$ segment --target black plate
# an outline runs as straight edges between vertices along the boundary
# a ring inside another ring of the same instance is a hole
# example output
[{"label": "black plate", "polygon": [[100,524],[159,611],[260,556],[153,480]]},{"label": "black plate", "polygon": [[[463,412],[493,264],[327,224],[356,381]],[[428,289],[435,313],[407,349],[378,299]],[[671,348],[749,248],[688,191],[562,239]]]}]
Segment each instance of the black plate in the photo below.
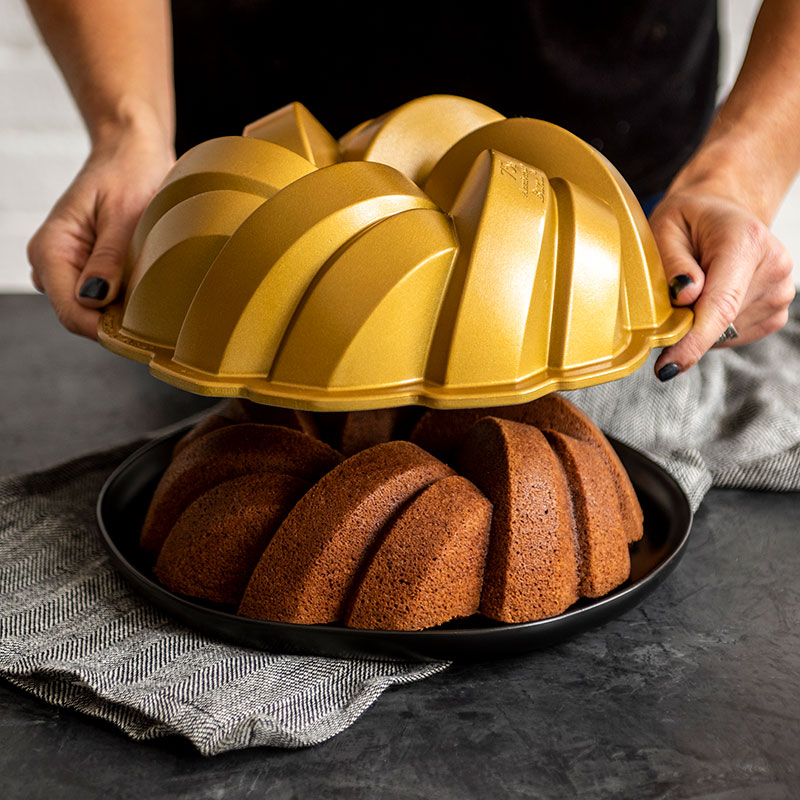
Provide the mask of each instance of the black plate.
[{"label": "black plate", "polygon": [[687,499],[678,485],[662,468],[635,450],[611,440],[630,475],[644,512],[644,537],[631,547],[631,577],[619,589],[597,600],[584,599],[557,617],[521,624],[499,624],[478,615],[435,629],[417,632],[350,629],[340,625],[306,625],[272,622],[239,617],[229,608],[172,593],[156,581],[151,572],[152,563],[138,548],[139,531],[155,487],[171,457],[172,449],[183,430],[148,444],[125,460],[106,481],[98,497],[97,512],[100,529],[116,565],[132,585],[161,608],[196,629],[248,646],[279,652],[314,654],[338,657],[390,658],[408,660],[480,660],[520,654],[546,645],[602,623],[633,607],[662,581],[676,565],[683,552],[691,529],[692,513]]}]

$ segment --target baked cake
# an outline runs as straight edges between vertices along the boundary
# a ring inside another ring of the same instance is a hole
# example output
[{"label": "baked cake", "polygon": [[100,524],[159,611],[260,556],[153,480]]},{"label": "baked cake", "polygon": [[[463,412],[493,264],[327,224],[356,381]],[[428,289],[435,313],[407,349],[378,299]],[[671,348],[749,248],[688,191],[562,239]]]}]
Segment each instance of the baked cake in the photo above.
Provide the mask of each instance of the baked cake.
[{"label": "baked cake", "polygon": [[261,405],[239,398],[235,398],[224,402],[218,410],[206,416],[179,440],[175,447],[175,455],[187,445],[209,432],[234,423],[248,422],[275,425],[303,432],[319,440],[319,430],[312,414],[306,411],[287,409]]},{"label": "baked cake", "polygon": [[565,473],[571,497],[572,521],[577,543],[579,590],[580,596],[596,598],[605,595],[628,577],[630,566],[628,543],[619,509],[615,484],[597,448],[585,442],[552,430],[545,430],[544,434],[558,458]]},{"label": "baked cake", "polygon": [[224,427],[234,424],[234,420],[222,414],[216,413],[211,413],[206,416],[196,425],[189,430],[176,444],[173,451],[173,456],[177,456],[183,449],[206,434]]},{"label": "baked cake", "polygon": [[522,622],[556,615],[578,600],[578,568],[567,481],[556,455],[541,431],[529,425],[488,417],[478,421],[466,434],[456,460],[458,471],[473,481],[490,500],[494,508],[490,543],[480,610],[486,616],[502,622]]},{"label": "baked cake", "polygon": [[544,429],[552,429],[589,443],[597,447],[614,481],[623,520],[629,543],[638,540],[642,535],[643,515],[634,490],[626,472],[616,453],[603,433],[587,415],[559,394],[553,393],[526,404],[491,408],[442,411],[430,410],[423,415],[412,430],[410,440],[449,463],[454,449],[472,426],[481,418],[489,416],[517,421]]},{"label": "baked cake", "polygon": [[156,489],[144,523],[140,541],[142,548],[151,553],[157,553],[179,516],[189,504],[215,485],[241,475],[266,472],[276,472],[314,481],[341,461],[341,455],[326,444],[307,435],[284,427],[254,423],[243,423],[228,426],[209,432],[182,449],[167,468]]},{"label": "baked cake", "polygon": [[368,411],[330,412],[318,414],[317,421],[322,438],[347,457],[374,445],[398,439],[406,439],[412,428],[422,412],[416,407],[399,407]]},{"label": "baked cake", "polygon": [[396,441],[377,445],[352,456],[319,480],[291,511],[268,545],[246,589],[239,611],[242,615],[282,622],[319,623],[343,620],[346,602],[381,530],[396,512],[419,491],[433,482],[454,473],[445,464],[411,443]]},{"label": "baked cake", "polygon": [[560,395],[551,395],[520,406],[449,411],[406,409],[315,414],[262,407],[240,400],[230,401],[184,437],[157,488],[141,536],[142,547],[156,558],[155,574],[173,591],[235,606],[241,615],[276,621],[311,624],[338,622],[354,627],[412,630],[440,625],[477,612],[493,620],[516,623],[545,618],[564,611],[581,597],[600,597],[623,583],[630,571],[629,544],[642,536],[642,513],[628,477],[612,447],[594,423]]},{"label": "baked cake", "polygon": [[478,613],[492,516],[492,505],[471,482],[460,476],[451,476],[437,481],[421,492],[388,527],[373,557],[354,591],[345,622],[346,626],[371,629],[421,630]]},{"label": "baked cake", "polygon": [[180,515],[161,548],[154,570],[160,581],[176,592],[226,604],[238,604],[252,573],[272,535],[295,504],[310,486],[308,482],[294,476],[276,473],[261,473],[244,475],[218,484],[193,501]]}]

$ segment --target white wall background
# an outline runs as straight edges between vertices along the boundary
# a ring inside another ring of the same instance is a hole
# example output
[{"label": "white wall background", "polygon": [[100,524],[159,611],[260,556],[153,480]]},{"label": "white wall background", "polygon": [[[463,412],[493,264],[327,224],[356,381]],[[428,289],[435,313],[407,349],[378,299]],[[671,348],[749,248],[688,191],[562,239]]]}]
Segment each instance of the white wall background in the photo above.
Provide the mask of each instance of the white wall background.
[{"label": "white wall background", "polygon": [[0,0],[0,291],[32,291],[25,248],[28,240],[47,214],[50,208],[72,179],[88,151],[88,140],[79,117],[62,79],[47,51],[40,41],[22,0]]},{"label": "white wall background", "polygon": [[[81,122],[60,75],[38,36],[22,0],[0,0],[0,292],[32,292],[25,249],[28,240],[78,169],[88,149],[88,141]],[[731,86],[743,57],[752,22],[760,0],[720,0],[724,55],[721,94],[725,94]],[[800,183],[798,179],[783,205],[773,228],[793,255],[795,262],[795,280],[800,286]]]}]

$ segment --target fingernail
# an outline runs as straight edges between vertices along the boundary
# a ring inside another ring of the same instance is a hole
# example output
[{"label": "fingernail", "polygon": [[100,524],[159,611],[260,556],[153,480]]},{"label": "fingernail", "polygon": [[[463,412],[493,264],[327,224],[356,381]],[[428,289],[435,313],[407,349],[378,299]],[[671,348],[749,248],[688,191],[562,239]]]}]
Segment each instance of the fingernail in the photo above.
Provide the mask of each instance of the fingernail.
[{"label": "fingernail", "polygon": [[109,288],[109,284],[105,279],[97,277],[93,277],[86,280],[80,289],[79,296],[85,298],[96,300],[102,300],[106,298]]},{"label": "fingernail", "polygon": [[673,378],[681,372],[681,369],[677,363],[669,363],[658,370],[657,375],[660,381],[665,382]]},{"label": "fingernail", "polygon": [[669,283],[669,292],[672,298],[676,300],[681,291],[690,285],[694,284],[692,277],[686,274],[682,274],[674,277]]}]

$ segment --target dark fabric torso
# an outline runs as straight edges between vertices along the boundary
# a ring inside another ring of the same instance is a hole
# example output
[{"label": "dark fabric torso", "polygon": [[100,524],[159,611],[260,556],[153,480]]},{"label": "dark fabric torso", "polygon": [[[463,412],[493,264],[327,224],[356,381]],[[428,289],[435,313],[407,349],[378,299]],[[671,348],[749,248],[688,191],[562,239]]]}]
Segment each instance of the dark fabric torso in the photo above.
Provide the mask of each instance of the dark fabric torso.
[{"label": "dark fabric torso", "polygon": [[361,2],[305,4],[286,2],[173,0],[178,131],[178,153],[205,139],[239,132],[247,123],[294,100],[302,102],[335,136],[414,97],[435,93],[462,95],[483,102],[507,116],[535,116],[560,124],[596,146],[619,168],[640,198],[662,190],[700,141],[713,114],[717,84],[718,41],[716,0],[618,0],[614,2],[579,0],[480,3],[462,2]]}]

